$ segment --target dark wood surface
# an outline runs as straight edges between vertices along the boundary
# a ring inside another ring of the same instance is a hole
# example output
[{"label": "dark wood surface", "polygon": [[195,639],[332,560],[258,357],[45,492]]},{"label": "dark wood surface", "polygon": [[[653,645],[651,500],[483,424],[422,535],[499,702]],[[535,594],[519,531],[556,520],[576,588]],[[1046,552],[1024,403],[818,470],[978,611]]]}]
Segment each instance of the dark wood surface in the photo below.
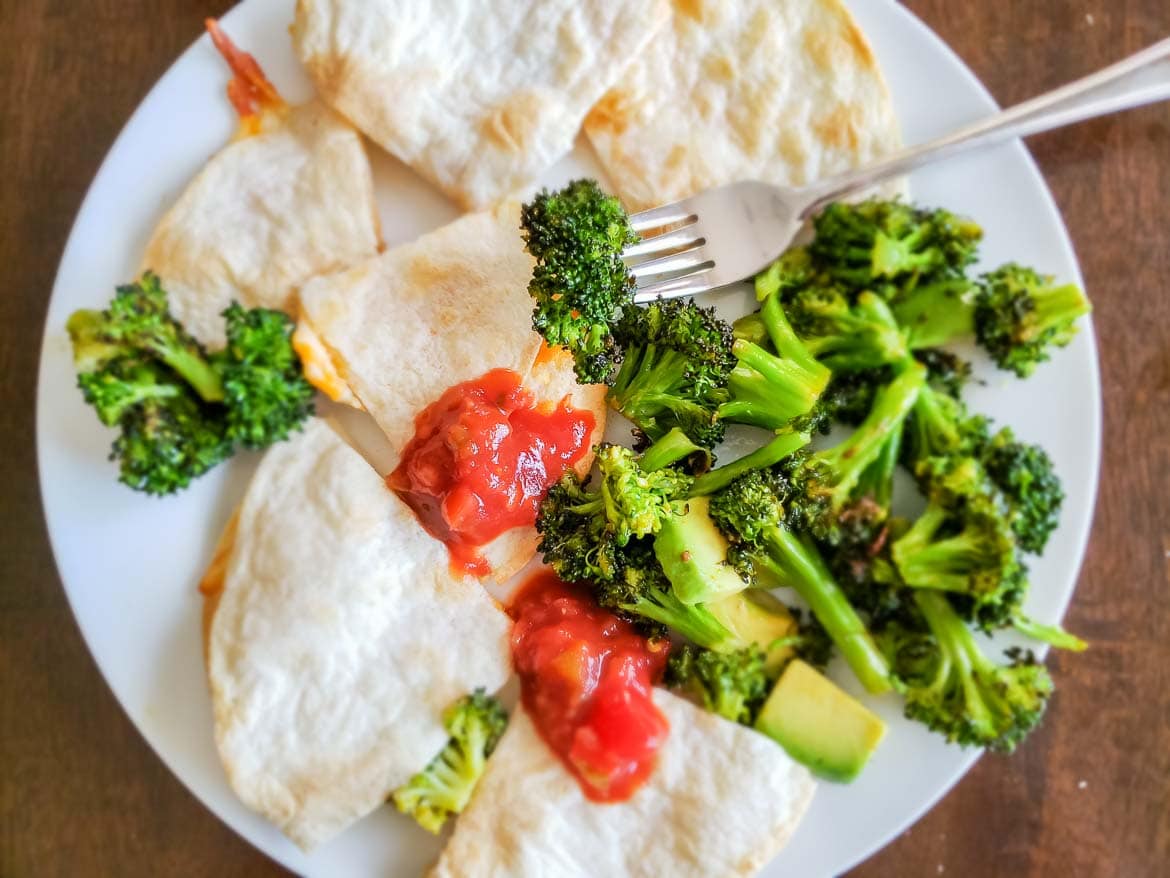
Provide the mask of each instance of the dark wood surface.
[{"label": "dark wood surface", "polygon": [[[202,19],[229,6],[222,0],[97,0],[0,0],[6,45],[0,54],[0,267],[5,281],[0,313],[0,876],[280,875],[285,873],[220,823],[163,767],[121,712],[80,639],[48,548],[36,482],[33,425],[35,375],[41,326],[57,263],[82,196],[121,126],[155,80],[199,33]],[[1170,105],[1161,105],[1034,139],[1031,146],[1067,220],[1095,305],[1105,396],[1105,455],[1093,536],[1068,624],[1094,644],[1084,657],[1057,656],[1051,664],[1059,689],[1045,724],[1012,759],[986,757],[948,796],[912,829],[851,874],[858,876],[1158,876],[1170,874]],[[907,3],[954,47],[1002,103],[1013,102],[1103,65],[1170,33],[1168,0],[980,0],[913,0]]]}]

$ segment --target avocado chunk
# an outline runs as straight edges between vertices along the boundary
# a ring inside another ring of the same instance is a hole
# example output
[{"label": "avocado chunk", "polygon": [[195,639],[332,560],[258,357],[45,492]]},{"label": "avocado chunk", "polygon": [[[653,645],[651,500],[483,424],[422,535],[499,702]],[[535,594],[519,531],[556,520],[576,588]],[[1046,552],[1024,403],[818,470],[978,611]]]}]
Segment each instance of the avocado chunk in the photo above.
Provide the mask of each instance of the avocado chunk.
[{"label": "avocado chunk", "polygon": [[654,543],[655,552],[678,600],[687,605],[709,602],[745,589],[749,586],[726,561],[729,544],[708,515],[709,502],[707,497],[689,499],[686,514],[673,517],[663,523]]},{"label": "avocado chunk", "polygon": [[795,658],[786,668],[760,711],[755,724],[756,729],[774,739],[796,760],[810,768],[815,774],[833,781],[848,782],[856,778],[885,734],[886,728],[882,720],[858,701],[803,661]]},{"label": "avocado chunk", "polygon": [[789,646],[772,646],[778,639],[791,637],[797,634],[798,626],[788,609],[783,603],[765,591],[749,590],[726,596],[703,605],[734,637],[739,648],[754,644],[765,653],[765,668],[771,677],[776,674],[793,652]]}]

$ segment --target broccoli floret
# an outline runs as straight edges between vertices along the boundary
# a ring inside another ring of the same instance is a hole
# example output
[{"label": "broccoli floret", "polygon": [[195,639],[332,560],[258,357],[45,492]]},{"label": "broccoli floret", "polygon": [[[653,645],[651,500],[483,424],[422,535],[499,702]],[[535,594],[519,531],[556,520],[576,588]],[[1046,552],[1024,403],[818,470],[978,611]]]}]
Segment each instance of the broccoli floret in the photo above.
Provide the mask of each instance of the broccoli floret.
[{"label": "broccoli floret", "polygon": [[547,563],[567,582],[593,582],[614,580],[620,573],[619,552],[633,539],[656,534],[666,517],[682,513],[692,479],[681,471],[667,467],[646,472],[632,451],[621,446],[602,444],[596,451],[601,478],[596,490],[590,490],[588,477],[583,481],[568,471],[549,491],[538,512],[536,527],[541,539],[538,547]]},{"label": "broccoli floret", "polygon": [[1041,276],[1032,269],[1014,264],[1008,264],[981,277],[975,312],[975,328],[978,341],[1000,368],[1012,371],[1021,377],[1029,376],[1039,363],[1048,360],[1051,348],[1066,346],[1076,334],[1075,320],[1091,311],[1091,305],[1081,290],[1074,284],[1055,285],[1052,276]]},{"label": "broccoli floret", "polygon": [[965,277],[943,277],[924,284],[919,284],[904,292],[893,308],[893,316],[904,333],[906,344],[912,349],[932,348],[972,336],[974,331],[974,313],[977,288],[975,283]]},{"label": "broccoli floret", "polygon": [[755,278],[754,284],[757,300],[762,302],[771,297],[775,297],[783,305],[787,304],[790,297],[817,281],[817,274],[811,254],[807,247],[793,247],[786,251]]},{"label": "broccoli floret", "polygon": [[690,492],[690,496],[707,496],[725,488],[742,475],[755,470],[770,468],[800,451],[810,442],[810,436],[806,433],[786,431],[780,433],[766,445],[730,463],[715,469],[698,477],[694,482]]},{"label": "broccoli floret", "polygon": [[771,682],[765,670],[765,654],[756,647],[721,653],[684,645],[672,652],[667,664],[664,681],[667,686],[681,691],[702,703],[706,709],[733,722],[751,725],[768,694]]},{"label": "broccoli floret", "polygon": [[180,375],[206,402],[218,402],[224,400],[224,389],[221,377],[200,344],[170,315],[165,291],[155,273],[146,270],[137,283],[117,287],[115,295],[105,312],[82,311],[74,314],[67,325],[72,337],[75,363],[97,365],[110,359],[116,350],[119,356],[150,357],[163,363]]},{"label": "broccoli floret", "polygon": [[148,270],[136,284],[119,287],[107,311],[78,310],[67,321],[82,393],[104,424],[121,428],[111,456],[120,461],[122,482],[150,494],[169,494],[187,486],[191,480],[230,456],[236,443],[256,449],[282,439],[312,413],[312,388],[304,378],[290,339],[292,323],[283,313],[261,309],[246,310],[235,303],[224,312],[228,347],[209,356],[170,314],[165,292],[156,276]]},{"label": "broccoli floret", "polygon": [[876,694],[889,690],[888,666],[862,621],[830,573],[824,561],[811,541],[792,532],[784,524],[783,495],[787,488],[781,475],[772,470],[757,470],[742,476],[710,499],[711,518],[737,549],[738,558],[766,570],[771,580],[794,588],[808,606],[867,690]]},{"label": "broccoli floret", "polygon": [[120,433],[113,443],[110,458],[120,463],[120,481],[132,488],[153,495],[166,495],[180,490],[231,455],[232,445],[225,435],[223,418],[184,384],[179,392],[169,396],[148,399],[127,407],[118,421]]},{"label": "broccoli floret", "polygon": [[855,204],[833,203],[826,207],[815,220],[815,237],[809,249],[817,263],[829,276],[855,290],[875,290],[891,300],[896,298],[908,282],[914,283],[931,276],[960,274],[975,258],[982,231],[975,223],[944,210],[926,210],[896,201],[871,200]]},{"label": "broccoli floret", "polygon": [[919,590],[912,595],[918,619],[885,629],[882,638],[906,701],[905,715],[944,735],[948,741],[1010,753],[1040,721],[1054,686],[1046,670],[1028,651],[1008,650],[1009,665],[998,665],[981,651],[973,635],[942,593]]},{"label": "broccoli floret", "polygon": [[1020,595],[1016,547],[1009,526],[998,505],[980,465],[973,458],[933,458],[919,463],[918,474],[927,494],[928,508],[891,547],[891,556],[903,581],[911,587],[944,591],[967,596],[975,603],[975,613],[982,607],[1016,603]]},{"label": "broccoli floret", "polygon": [[961,401],[928,385],[922,389],[906,421],[904,429],[903,459],[912,470],[918,461],[933,457],[978,455],[987,442],[988,422],[984,416],[971,415]]},{"label": "broccoli floret", "polygon": [[291,342],[294,321],[281,311],[259,308],[247,310],[234,302],[223,314],[226,322],[227,347],[214,358],[221,374],[224,388],[228,437],[248,448],[258,449],[286,439],[291,430],[299,428],[303,421],[312,415],[314,390],[304,376]]},{"label": "broccoli floret", "polygon": [[798,607],[788,607],[789,611],[798,626],[798,633],[791,638],[787,638],[778,645],[790,647],[796,656],[811,666],[823,672],[832,658],[835,649],[833,641],[824,627],[812,613],[807,613]]},{"label": "broccoli floret", "polygon": [[723,438],[724,424],[716,419],[717,406],[726,399],[726,383],[734,362],[731,327],[716,316],[713,308],[702,308],[687,300],[656,301],[643,308],[627,308],[612,330],[623,353],[622,363],[607,394],[610,405],[630,420],[652,442],[677,426],[698,444],[711,449]]},{"label": "broccoli floret", "polygon": [[898,325],[885,300],[872,292],[861,292],[853,301],[843,292],[833,287],[815,286],[806,289],[792,296],[786,308],[791,323],[806,349],[834,372],[872,369],[901,362],[907,358],[909,351],[902,329]]},{"label": "broccoli floret", "polygon": [[528,251],[537,260],[528,290],[534,301],[533,327],[552,347],[564,347],[573,355],[578,379],[584,383],[608,383],[621,356],[611,328],[627,307],[632,307],[636,283],[622,259],[623,249],[638,240],[618,199],[604,194],[594,180],[580,179],[554,192],[544,190],[522,208],[521,226]]},{"label": "broccoli floret", "polygon": [[391,797],[399,811],[414,818],[418,824],[431,833],[439,833],[447,819],[462,812],[483,773],[488,758],[494,750],[507,725],[508,716],[501,703],[481,688],[459,700],[444,713],[444,725],[451,737],[444,749],[421,771],[394,792]]},{"label": "broccoli floret", "polygon": [[719,407],[719,417],[725,420],[748,424],[773,430],[781,429],[794,419],[810,412],[830,379],[830,371],[809,352],[795,334],[776,295],[770,295],[764,299],[760,314],[775,353],[742,338],[734,340],[732,350],[738,361],[728,380],[729,401]]},{"label": "broccoli floret", "polygon": [[[793,485],[791,520],[800,523],[819,539],[835,543],[851,530],[881,521],[889,509],[879,502],[880,498],[864,494],[859,488],[892,480],[892,460],[897,458],[896,436],[925,383],[925,368],[910,360],[893,380],[875,393],[871,411],[846,441],[811,454],[794,456],[786,466]],[[867,481],[862,479],[874,464],[879,468]]]},{"label": "broccoli floret", "polygon": [[617,551],[617,568],[614,576],[606,580],[596,579],[589,583],[599,604],[638,624],[648,636],[665,636],[668,628],[704,648],[720,651],[739,649],[746,645],[737,638],[702,604],[687,605],[678,600],[655,554],[652,539],[636,539]]},{"label": "broccoli floret", "polygon": [[988,476],[998,489],[1007,506],[1009,519],[1018,544],[1023,551],[1037,554],[1041,553],[1058,522],[1064,494],[1060,479],[1055,472],[1051,459],[1042,447],[1017,441],[1009,428],[1004,428],[992,437],[983,452],[982,461]]}]

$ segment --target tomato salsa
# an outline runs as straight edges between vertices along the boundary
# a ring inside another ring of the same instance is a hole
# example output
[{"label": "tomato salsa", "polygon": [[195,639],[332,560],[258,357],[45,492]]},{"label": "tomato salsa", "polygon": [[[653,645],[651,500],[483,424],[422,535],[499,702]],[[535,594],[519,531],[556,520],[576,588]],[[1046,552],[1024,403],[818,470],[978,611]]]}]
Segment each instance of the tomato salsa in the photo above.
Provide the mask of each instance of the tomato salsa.
[{"label": "tomato salsa", "polygon": [[597,606],[583,590],[567,585],[548,572],[535,575],[521,587],[510,608],[513,617],[512,646],[514,663],[521,680],[522,702],[542,737],[578,781],[586,797],[599,803],[627,800],[650,777],[670,726],[651,698],[652,685],[662,674],[670,645],[665,641],[647,641],[631,624]]},{"label": "tomato salsa", "polygon": [[591,412],[574,410],[565,403],[538,406],[516,372],[497,368],[479,378],[453,386],[415,418],[415,434],[405,448],[399,465],[387,478],[387,483],[415,512],[425,529],[448,546],[453,566],[462,572],[484,575],[491,571],[477,549],[508,529],[534,523],[540,501],[553,483],[584,455],[596,421]]}]

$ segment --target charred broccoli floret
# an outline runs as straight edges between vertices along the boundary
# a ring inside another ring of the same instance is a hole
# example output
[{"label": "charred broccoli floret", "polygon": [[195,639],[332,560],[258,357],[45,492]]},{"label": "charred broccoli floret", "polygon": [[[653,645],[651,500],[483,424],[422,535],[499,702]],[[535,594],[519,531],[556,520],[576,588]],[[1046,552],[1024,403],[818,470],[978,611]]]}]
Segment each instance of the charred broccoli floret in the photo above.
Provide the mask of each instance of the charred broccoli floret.
[{"label": "charred broccoli floret", "polygon": [[885,300],[873,292],[862,292],[852,299],[836,287],[814,286],[792,295],[786,309],[793,328],[808,351],[834,372],[874,369],[904,361],[910,354],[904,334]]},{"label": "charred broccoli floret", "polygon": [[771,682],[765,670],[765,654],[757,648],[748,648],[722,653],[683,645],[673,651],[668,661],[664,679],[665,684],[686,694],[703,704],[706,709],[733,722],[751,726],[770,689]]},{"label": "charred broccoli floret", "polygon": [[1009,665],[998,665],[981,651],[973,635],[942,593],[919,590],[912,595],[917,617],[888,627],[881,638],[906,701],[905,715],[944,735],[948,741],[1010,753],[1040,721],[1054,686],[1046,670],[1028,651],[1008,650]]},{"label": "charred broccoli floret", "polygon": [[1048,360],[1051,348],[1066,346],[1076,334],[1076,320],[1090,312],[1092,306],[1076,284],[1057,285],[1051,276],[1042,276],[1032,269],[1015,264],[1008,264],[981,277],[975,310],[975,328],[978,341],[1000,368],[1012,371],[1021,377],[1028,377],[1039,363]]},{"label": "charred broccoli floret", "polygon": [[438,834],[448,818],[462,812],[485,769],[487,760],[495,748],[507,725],[508,717],[502,705],[496,698],[486,695],[482,688],[454,703],[444,714],[444,725],[451,737],[444,749],[421,771],[392,793],[392,798],[399,811],[414,818],[418,824],[431,833]]},{"label": "charred broccoli floret", "polygon": [[292,322],[284,313],[263,309],[246,310],[235,303],[224,312],[228,345],[224,350],[209,355],[170,314],[164,289],[154,274],[147,271],[136,284],[119,287],[107,311],[79,310],[71,316],[66,326],[71,336],[80,389],[103,423],[121,429],[110,456],[121,463],[121,480],[132,488],[153,494],[174,493],[232,454],[235,443],[257,449],[283,439],[312,413],[312,388],[304,378],[290,339]]},{"label": "charred broccoli floret", "polygon": [[1011,528],[1022,551],[1039,554],[1043,551],[1048,539],[1058,523],[1064,492],[1050,457],[1040,446],[1018,442],[1009,428],[1004,428],[993,436],[983,451],[982,461],[988,476],[998,489],[1006,504]]},{"label": "charred broccoli floret", "polygon": [[574,357],[577,376],[584,383],[608,383],[621,355],[611,327],[627,307],[633,307],[635,281],[622,259],[623,249],[638,239],[618,198],[603,194],[595,180],[579,179],[556,191],[544,190],[522,208],[521,226],[528,251],[537,260],[528,290],[534,301],[533,328],[552,346],[566,348]]},{"label": "charred broccoli floret", "polygon": [[815,218],[815,238],[809,248],[819,267],[834,279],[854,290],[874,290],[894,300],[907,281],[960,274],[975,258],[982,231],[975,223],[945,210],[925,210],[897,201],[868,200],[857,204],[835,203],[829,205]]},{"label": "charred broccoli floret", "polygon": [[703,308],[683,299],[652,302],[644,308],[627,308],[612,330],[623,353],[622,364],[612,382],[607,399],[612,407],[631,420],[643,435],[654,442],[676,426],[698,444],[711,449],[723,438],[724,426],[716,417],[719,404],[725,400],[728,376],[736,362],[732,350],[731,327],[716,316],[712,308]]}]

